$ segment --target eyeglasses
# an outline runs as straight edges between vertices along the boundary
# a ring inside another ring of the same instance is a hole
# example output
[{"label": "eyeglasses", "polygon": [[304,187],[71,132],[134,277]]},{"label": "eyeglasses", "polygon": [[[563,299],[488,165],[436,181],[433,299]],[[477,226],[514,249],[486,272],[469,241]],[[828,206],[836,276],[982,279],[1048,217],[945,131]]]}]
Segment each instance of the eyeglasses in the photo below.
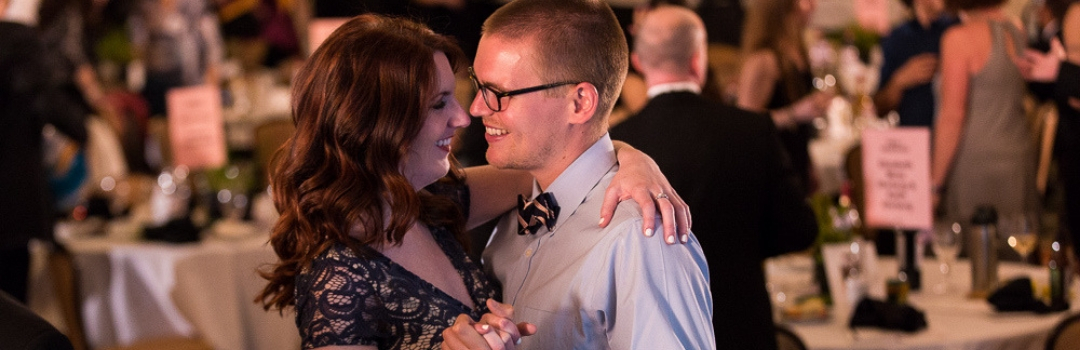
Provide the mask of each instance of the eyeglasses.
[{"label": "eyeglasses", "polygon": [[503,110],[502,98],[544,90],[566,85],[577,84],[577,82],[560,82],[541,85],[504,92],[497,91],[481,83],[476,76],[472,67],[468,67],[470,77],[475,89],[480,92],[487,107],[493,111],[498,112]]}]

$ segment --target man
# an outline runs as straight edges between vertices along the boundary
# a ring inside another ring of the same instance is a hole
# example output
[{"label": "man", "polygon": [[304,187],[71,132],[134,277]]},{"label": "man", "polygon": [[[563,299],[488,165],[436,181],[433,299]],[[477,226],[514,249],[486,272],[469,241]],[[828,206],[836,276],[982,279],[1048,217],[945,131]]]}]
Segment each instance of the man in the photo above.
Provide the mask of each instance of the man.
[{"label": "man", "polygon": [[902,0],[913,13],[913,18],[894,29],[881,43],[884,60],[880,75],[880,87],[874,97],[874,104],[880,116],[894,110],[899,114],[901,126],[919,126],[932,127],[936,110],[935,98],[931,82],[938,70],[938,59],[941,38],[945,30],[958,22],[954,17],[946,14],[943,0]]},{"label": "man", "polygon": [[[609,6],[598,0],[517,0],[504,5],[486,20],[474,63],[472,78],[480,91],[470,106],[470,113],[483,119],[489,146],[486,156],[490,164],[502,168],[526,170],[536,178],[531,198],[539,198],[502,217],[484,254],[484,269],[501,283],[503,301],[513,307],[513,320],[536,324],[536,336],[522,338],[521,347],[537,349],[650,349],[673,348],[710,349],[716,347],[711,325],[711,301],[705,260],[695,236],[688,233],[680,235],[681,245],[669,245],[661,240],[646,238],[642,231],[642,216],[632,203],[623,201],[605,229],[596,226],[605,189],[618,167],[608,131],[608,118],[628,69],[626,40]],[[472,327],[460,325],[469,319],[459,317],[458,324],[444,332],[444,347],[466,346],[462,336],[478,336]],[[518,217],[531,211],[552,214],[538,219]],[[654,193],[658,202],[670,200],[665,193]]]},{"label": "man", "polygon": [[707,53],[705,28],[700,18],[691,10],[675,6],[661,6],[649,12],[638,27],[630,62],[645,78],[650,100],[638,114],[612,129],[611,136],[632,144],[655,159],[661,169],[695,212],[694,226],[709,264],[714,305],[713,329],[722,349],[776,349],[775,335],[762,264],[765,258],[807,248],[816,237],[817,227],[813,214],[796,185],[795,172],[787,162],[770,118],[721,104],[699,95],[706,76]]}]

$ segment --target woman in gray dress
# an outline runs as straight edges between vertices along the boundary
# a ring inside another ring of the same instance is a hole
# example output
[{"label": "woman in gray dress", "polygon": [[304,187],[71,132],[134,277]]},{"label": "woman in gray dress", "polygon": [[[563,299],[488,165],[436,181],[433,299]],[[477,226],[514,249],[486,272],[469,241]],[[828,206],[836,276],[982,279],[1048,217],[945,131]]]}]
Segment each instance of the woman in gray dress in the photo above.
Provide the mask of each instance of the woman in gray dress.
[{"label": "woman in gray dress", "polygon": [[1036,150],[1033,135],[1026,119],[1022,100],[1026,87],[1016,62],[1023,53],[1026,38],[1002,8],[1007,0],[946,0],[946,5],[960,13],[962,23],[948,30],[942,39],[941,98],[934,134],[932,178],[945,212],[950,218],[965,221],[971,218],[977,206],[992,205],[1001,216],[1036,212],[1038,204],[1035,175]]}]

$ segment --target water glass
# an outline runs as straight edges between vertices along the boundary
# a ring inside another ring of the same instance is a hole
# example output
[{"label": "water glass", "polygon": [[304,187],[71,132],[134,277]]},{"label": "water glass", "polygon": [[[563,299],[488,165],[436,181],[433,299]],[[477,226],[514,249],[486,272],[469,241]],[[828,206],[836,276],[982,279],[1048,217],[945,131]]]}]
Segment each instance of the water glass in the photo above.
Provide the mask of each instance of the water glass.
[{"label": "water glass", "polygon": [[943,282],[935,287],[935,291],[942,295],[948,291],[949,277],[956,260],[962,244],[962,227],[959,221],[946,219],[936,221],[933,233],[932,248],[939,263],[939,269],[943,276]]}]

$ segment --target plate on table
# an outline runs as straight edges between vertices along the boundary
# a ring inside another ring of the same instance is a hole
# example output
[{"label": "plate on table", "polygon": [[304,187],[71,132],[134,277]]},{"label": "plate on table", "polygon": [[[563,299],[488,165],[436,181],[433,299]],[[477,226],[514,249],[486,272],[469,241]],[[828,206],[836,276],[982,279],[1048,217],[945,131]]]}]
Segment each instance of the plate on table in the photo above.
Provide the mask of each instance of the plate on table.
[{"label": "plate on table", "polygon": [[781,310],[781,316],[783,320],[787,322],[804,323],[823,322],[829,320],[831,315],[829,307],[825,303],[824,299],[819,296],[812,296],[800,300],[794,304],[785,306]]}]

